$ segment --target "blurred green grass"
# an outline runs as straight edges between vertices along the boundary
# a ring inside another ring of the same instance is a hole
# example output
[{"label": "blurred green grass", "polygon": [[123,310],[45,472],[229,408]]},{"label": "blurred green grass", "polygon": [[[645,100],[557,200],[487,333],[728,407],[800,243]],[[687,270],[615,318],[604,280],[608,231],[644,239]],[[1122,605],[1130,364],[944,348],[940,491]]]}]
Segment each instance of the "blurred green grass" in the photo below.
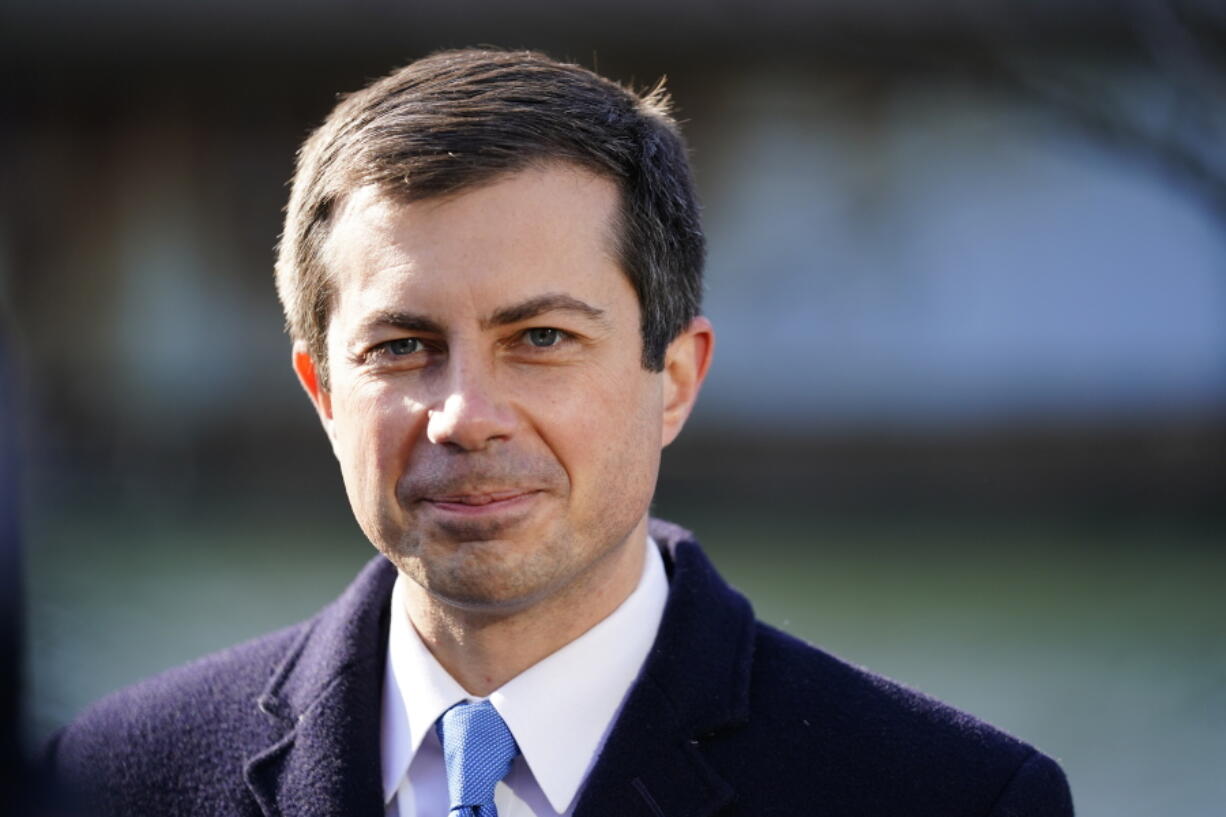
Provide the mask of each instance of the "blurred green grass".
[{"label": "blurred green grass", "polygon": [[[686,504],[656,510],[694,529],[728,580],[751,598],[760,617],[845,658],[965,709],[1039,746],[1065,764],[1081,815],[1219,815],[1226,796],[1226,600],[1226,553],[1220,526],[1161,520],[1146,523],[877,517],[811,518],[797,510],[768,517]],[[44,511],[27,519],[27,733],[34,744],[93,698],[159,670],[305,617],[335,596],[373,551],[347,517],[304,508],[269,513],[209,504],[223,510],[185,513],[75,508],[71,515]]]}]

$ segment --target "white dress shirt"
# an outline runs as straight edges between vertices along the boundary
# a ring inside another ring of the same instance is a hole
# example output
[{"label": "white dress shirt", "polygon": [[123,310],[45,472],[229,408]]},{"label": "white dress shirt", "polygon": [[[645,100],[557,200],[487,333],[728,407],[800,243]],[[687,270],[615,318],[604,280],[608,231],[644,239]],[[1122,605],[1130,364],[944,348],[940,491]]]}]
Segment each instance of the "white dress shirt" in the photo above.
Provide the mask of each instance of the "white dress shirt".
[{"label": "white dress shirt", "polygon": [[[615,611],[578,638],[515,677],[488,696],[522,750],[505,779],[496,786],[495,801],[500,817],[557,817],[571,814],[578,794],[653,643],[669,591],[661,555],[649,537],[643,571],[636,589]],[[433,724],[455,703],[478,699],[468,694],[429,652],[409,620],[404,603],[406,578],[401,574],[393,587],[381,728],[382,778],[386,817],[446,817],[449,804],[443,753]]]}]

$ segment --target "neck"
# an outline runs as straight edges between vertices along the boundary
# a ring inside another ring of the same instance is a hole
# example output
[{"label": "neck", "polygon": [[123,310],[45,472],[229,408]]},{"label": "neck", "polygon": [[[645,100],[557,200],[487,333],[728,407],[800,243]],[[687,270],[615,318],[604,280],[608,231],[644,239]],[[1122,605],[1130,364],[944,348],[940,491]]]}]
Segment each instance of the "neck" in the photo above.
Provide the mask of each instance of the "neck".
[{"label": "neck", "polygon": [[636,588],[642,573],[645,555],[646,519],[622,542],[566,585],[519,609],[493,612],[453,606],[429,593],[414,581],[408,582],[405,604],[411,622],[435,658],[470,695],[483,698],[532,666],[579,637],[616,610]]}]

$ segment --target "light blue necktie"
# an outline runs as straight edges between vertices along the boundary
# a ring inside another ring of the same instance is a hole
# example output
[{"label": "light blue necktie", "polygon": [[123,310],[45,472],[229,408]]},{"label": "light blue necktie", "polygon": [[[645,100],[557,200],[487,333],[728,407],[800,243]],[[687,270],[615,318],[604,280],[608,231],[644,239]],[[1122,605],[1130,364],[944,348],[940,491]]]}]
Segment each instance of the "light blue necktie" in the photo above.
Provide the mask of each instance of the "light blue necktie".
[{"label": "light blue necktie", "polygon": [[493,796],[496,784],[506,776],[519,749],[506,724],[490,702],[486,701],[458,703],[445,712],[436,723],[436,729],[443,747],[450,800],[449,817],[498,817]]}]

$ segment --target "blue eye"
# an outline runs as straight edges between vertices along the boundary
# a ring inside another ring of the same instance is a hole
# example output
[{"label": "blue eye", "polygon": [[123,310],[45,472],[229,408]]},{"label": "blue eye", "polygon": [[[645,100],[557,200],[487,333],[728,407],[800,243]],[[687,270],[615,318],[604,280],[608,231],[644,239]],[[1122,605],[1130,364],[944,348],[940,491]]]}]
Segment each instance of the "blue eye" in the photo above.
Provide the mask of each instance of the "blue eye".
[{"label": "blue eye", "polygon": [[534,328],[526,331],[526,337],[529,343],[536,347],[548,347],[556,345],[561,338],[561,331],[553,328]]},{"label": "blue eye", "polygon": [[417,351],[421,348],[421,341],[417,338],[401,338],[386,342],[385,347],[390,354],[397,356],[409,355]]}]

